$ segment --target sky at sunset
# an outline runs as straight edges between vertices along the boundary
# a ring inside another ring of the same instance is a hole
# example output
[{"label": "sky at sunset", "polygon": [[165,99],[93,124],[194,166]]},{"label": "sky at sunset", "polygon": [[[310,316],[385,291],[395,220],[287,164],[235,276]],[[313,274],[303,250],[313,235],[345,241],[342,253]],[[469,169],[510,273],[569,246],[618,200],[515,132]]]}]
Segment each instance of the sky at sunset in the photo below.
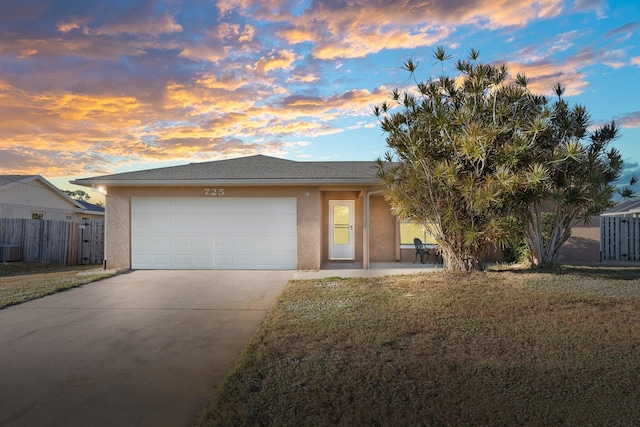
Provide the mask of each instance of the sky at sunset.
[{"label": "sky at sunset", "polygon": [[557,81],[567,87],[567,100],[587,106],[595,126],[615,119],[623,134],[614,144],[626,161],[625,178],[640,171],[640,5],[637,0],[348,0],[344,1],[164,0],[0,0],[0,174],[40,174],[62,188],[70,188],[68,180],[97,175],[260,154],[295,160],[373,160],[385,153],[385,139],[371,107],[387,99],[392,88],[409,88],[413,81],[401,65],[408,59],[418,62],[417,78],[424,80],[442,73],[431,54],[441,45],[453,56],[444,71],[455,75],[454,61],[466,58],[471,48],[479,50],[483,62],[508,64],[512,74],[526,73],[533,91],[548,94]]}]

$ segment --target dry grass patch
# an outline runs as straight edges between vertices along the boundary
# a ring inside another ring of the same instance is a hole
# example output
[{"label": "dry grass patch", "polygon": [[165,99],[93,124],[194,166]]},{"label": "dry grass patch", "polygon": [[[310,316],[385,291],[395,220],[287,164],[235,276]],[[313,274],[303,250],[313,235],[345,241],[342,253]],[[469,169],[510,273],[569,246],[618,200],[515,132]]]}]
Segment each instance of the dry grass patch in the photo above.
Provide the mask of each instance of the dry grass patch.
[{"label": "dry grass patch", "polygon": [[[48,264],[28,263],[10,263],[0,266],[0,309],[9,306],[21,303],[102,279],[114,275],[97,269],[94,274],[87,274],[89,270],[96,269],[96,266],[79,266],[67,267]],[[77,275],[82,271],[83,275]]]},{"label": "dry grass patch", "polygon": [[521,272],[487,272],[468,275],[432,274],[383,278],[292,281],[287,286],[201,418],[200,425],[498,425],[636,425],[640,423],[640,276],[637,271],[578,269],[556,274]]}]

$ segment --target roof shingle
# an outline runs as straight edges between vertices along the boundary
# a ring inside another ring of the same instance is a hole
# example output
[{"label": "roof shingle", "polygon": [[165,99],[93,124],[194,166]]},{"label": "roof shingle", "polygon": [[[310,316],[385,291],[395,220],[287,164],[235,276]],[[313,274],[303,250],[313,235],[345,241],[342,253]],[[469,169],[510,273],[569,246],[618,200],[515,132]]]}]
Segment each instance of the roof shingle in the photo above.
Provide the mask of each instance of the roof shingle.
[{"label": "roof shingle", "polygon": [[107,175],[76,180],[72,183],[81,185],[104,184],[113,185],[158,184],[210,182],[226,182],[264,184],[289,183],[329,182],[334,183],[358,183],[375,184],[379,182],[377,176],[375,162],[354,161],[336,162],[299,162],[260,155],[247,157],[200,163]]}]

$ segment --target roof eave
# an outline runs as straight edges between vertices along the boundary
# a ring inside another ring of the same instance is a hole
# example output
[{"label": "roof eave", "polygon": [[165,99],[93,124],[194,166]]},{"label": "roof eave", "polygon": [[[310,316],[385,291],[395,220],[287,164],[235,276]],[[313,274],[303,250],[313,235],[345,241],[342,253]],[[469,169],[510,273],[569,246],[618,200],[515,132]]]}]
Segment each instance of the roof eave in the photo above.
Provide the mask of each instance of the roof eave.
[{"label": "roof eave", "polygon": [[640,214],[640,209],[634,209],[630,210],[626,210],[610,212],[605,212],[599,215],[602,216],[616,216],[631,215],[635,215]]},{"label": "roof eave", "polygon": [[89,187],[103,186],[108,187],[113,187],[150,186],[154,187],[169,186],[177,186],[181,187],[192,186],[220,186],[224,185],[231,186],[290,186],[313,185],[379,185],[380,181],[376,180],[359,178],[352,178],[350,179],[243,179],[215,179],[205,180],[201,179],[195,180],[113,180],[85,179],[70,181],[71,184]]},{"label": "roof eave", "polygon": [[105,216],[105,212],[103,211],[96,211],[88,209],[80,209],[78,208],[74,210],[74,213],[81,214],[88,214],[101,216]]}]

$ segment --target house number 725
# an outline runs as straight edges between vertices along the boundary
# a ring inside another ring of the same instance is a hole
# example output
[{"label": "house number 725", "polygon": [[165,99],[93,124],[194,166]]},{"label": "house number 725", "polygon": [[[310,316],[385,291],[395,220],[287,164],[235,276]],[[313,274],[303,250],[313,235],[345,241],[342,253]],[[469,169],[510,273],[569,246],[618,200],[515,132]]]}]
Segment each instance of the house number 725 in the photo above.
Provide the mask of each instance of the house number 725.
[{"label": "house number 725", "polygon": [[222,188],[204,188],[205,196],[224,196],[224,189]]}]

